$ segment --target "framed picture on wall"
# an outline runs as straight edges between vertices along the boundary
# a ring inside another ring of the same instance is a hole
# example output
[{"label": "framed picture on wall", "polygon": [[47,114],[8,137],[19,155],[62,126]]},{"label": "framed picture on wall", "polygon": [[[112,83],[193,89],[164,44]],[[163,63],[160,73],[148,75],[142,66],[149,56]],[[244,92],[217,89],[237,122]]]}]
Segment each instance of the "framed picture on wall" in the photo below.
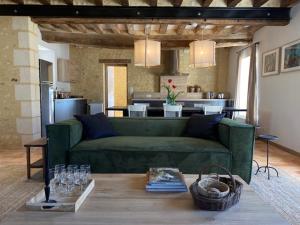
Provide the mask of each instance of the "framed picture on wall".
[{"label": "framed picture on wall", "polygon": [[265,76],[274,75],[279,74],[279,62],[280,56],[279,58],[280,50],[278,47],[277,49],[273,50],[263,53],[263,62],[262,75]]},{"label": "framed picture on wall", "polygon": [[287,72],[291,71],[300,70],[300,40],[297,40],[282,47],[281,66],[281,71],[283,72]]}]

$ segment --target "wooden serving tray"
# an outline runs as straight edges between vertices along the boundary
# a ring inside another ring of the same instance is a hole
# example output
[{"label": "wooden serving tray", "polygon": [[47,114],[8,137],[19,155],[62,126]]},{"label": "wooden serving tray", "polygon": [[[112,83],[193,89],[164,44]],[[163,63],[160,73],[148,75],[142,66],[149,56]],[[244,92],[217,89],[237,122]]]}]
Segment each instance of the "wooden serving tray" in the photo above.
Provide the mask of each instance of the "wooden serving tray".
[{"label": "wooden serving tray", "polygon": [[57,201],[54,203],[47,203],[43,202],[45,199],[45,195],[44,190],[41,191],[36,195],[26,202],[26,207],[31,210],[36,211],[45,211],[66,212],[76,212],[80,207],[85,200],[86,198],[93,189],[95,185],[95,180],[91,179],[85,189],[81,192],[77,191],[73,192],[68,195],[56,194],[50,194],[50,199]]}]

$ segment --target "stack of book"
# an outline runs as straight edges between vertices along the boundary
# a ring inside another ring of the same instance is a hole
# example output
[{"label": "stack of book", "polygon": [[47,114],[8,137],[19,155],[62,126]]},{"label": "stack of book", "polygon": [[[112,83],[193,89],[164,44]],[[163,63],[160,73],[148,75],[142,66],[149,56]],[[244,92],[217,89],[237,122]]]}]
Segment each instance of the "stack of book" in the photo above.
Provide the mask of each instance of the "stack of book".
[{"label": "stack of book", "polygon": [[147,174],[148,181],[147,182],[146,186],[146,190],[150,192],[185,192],[187,191],[187,187],[185,183],[184,178],[181,172],[176,168],[150,168]]}]

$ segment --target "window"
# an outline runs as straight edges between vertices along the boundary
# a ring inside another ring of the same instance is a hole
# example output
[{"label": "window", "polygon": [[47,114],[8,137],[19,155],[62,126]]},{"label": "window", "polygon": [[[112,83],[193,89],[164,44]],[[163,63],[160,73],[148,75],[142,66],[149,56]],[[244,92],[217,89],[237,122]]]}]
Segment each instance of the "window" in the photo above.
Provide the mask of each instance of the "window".
[{"label": "window", "polygon": [[[250,67],[250,54],[247,53],[249,52],[244,52],[240,54],[239,61],[238,76],[236,94],[235,106],[236,108],[245,109],[247,108],[248,88],[249,75]],[[236,119],[239,119],[244,121],[246,118],[246,112],[237,112],[235,115]]]}]

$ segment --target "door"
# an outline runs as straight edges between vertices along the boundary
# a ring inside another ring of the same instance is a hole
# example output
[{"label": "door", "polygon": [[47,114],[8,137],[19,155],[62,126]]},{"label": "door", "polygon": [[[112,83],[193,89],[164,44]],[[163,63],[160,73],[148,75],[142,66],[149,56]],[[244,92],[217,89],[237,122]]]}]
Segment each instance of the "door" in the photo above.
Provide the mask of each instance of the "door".
[{"label": "door", "polygon": [[54,110],[53,93],[53,89],[51,79],[51,75],[49,71],[52,71],[52,63],[48,62],[44,60],[39,60],[39,69],[40,89],[40,100],[41,120],[41,135],[42,137],[46,137],[46,125],[54,122]]},{"label": "door", "polygon": [[[107,65],[106,68],[106,107],[127,107],[127,66],[125,65]],[[113,117],[122,117],[123,113],[120,111],[108,111],[108,116]]]}]

